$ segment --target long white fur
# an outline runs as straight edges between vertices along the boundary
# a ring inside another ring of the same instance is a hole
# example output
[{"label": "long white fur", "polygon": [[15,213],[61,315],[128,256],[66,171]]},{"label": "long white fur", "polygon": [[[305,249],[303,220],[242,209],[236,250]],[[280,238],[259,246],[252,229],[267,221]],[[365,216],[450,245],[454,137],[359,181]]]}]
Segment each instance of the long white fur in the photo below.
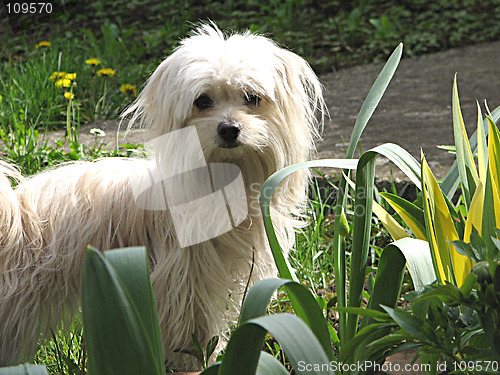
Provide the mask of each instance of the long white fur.
[{"label": "long white fur", "polygon": [[[218,237],[187,248],[179,247],[168,211],[147,210],[136,207],[130,185],[151,170],[151,160],[110,158],[92,162],[80,162],[61,166],[25,179],[11,165],[0,163],[0,365],[13,365],[32,358],[40,343],[51,332],[69,322],[78,308],[81,267],[87,244],[103,250],[128,246],[145,245],[148,251],[166,358],[173,369],[193,369],[197,366],[190,356],[173,353],[173,349],[191,349],[192,333],[204,344],[214,335],[221,333],[235,316],[245,284],[249,278],[253,256],[255,265],[251,281],[276,275],[265,235],[258,200],[259,187],[272,173],[285,166],[304,161],[310,156],[317,130],[315,111],[324,109],[320,84],[308,64],[300,57],[279,47],[267,38],[249,33],[225,36],[213,25],[203,25],[179,46],[153,73],[139,97],[125,113],[151,131],[152,138],[188,126],[196,126],[207,162],[228,162],[236,164],[242,171],[248,202],[248,217],[241,225]],[[298,172],[284,181],[273,200],[272,213],[278,237],[286,252],[293,246],[295,218],[305,203],[308,172]],[[218,123],[229,118],[241,124],[240,146],[233,148],[219,148],[216,129]],[[214,107],[202,112],[192,105],[200,94],[208,94],[214,102]],[[245,105],[244,96],[254,94],[262,99],[255,108]],[[188,231],[213,219],[196,218]],[[13,190],[8,177],[18,180],[19,184]],[[196,185],[182,187],[195,191]]]}]

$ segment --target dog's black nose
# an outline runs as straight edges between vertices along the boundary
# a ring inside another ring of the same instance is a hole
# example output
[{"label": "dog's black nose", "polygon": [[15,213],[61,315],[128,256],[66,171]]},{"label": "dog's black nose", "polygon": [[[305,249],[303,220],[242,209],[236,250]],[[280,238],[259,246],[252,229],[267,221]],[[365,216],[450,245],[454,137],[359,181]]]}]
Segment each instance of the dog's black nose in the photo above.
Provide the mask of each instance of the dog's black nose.
[{"label": "dog's black nose", "polygon": [[236,146],[236,141],[241,129],[241,125],[237,122],[233,120],[224,121],[219,123],[217,128],[217,132],[220,137],[228,146],[232,145]]}]

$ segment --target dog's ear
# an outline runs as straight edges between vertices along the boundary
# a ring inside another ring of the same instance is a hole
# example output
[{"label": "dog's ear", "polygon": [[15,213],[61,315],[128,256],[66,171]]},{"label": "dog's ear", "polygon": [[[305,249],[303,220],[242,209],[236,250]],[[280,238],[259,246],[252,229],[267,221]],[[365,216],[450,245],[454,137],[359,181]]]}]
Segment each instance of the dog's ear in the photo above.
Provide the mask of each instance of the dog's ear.
[{"label": "dog's ear", "polygon": [[182,57],[181,50],[177,50],[160,64],[147,81],[144,88],[133,104],[126,109],[121,117],[123,118],[131,116],[128,127],[138,124],[150,131],[152,137],[157,137],[174,130],[180,129],[191,112],[193,100],[190,88],[182,87],[184,84],[178,73],[182,71]]},{"label": "dog's ear", "polygon": [[307,127],[314,135],[318,135],[318,130],[323,124],[323,120],[327,112],[322,93],[322,86],[318,78],[308,63],[302,58],[294,53],[287,50],[279,49],[277,56],[281,64],[277,64],[283,69],[277,69],[276,73],[282,85],[277,85],[278,97],[282,99],[280,104],[286,107],[286,113],[297,116],[293,120],[299,122]]}]

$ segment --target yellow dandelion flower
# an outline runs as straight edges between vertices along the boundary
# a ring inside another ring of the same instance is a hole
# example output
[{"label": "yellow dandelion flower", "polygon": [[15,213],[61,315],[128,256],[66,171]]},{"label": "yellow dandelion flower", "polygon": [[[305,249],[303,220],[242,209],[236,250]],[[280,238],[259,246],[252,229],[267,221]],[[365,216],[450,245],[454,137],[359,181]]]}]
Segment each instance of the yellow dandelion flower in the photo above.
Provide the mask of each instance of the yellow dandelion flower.
[{"label": "yellow dandelion flower", "polygon": [[95,66],[100,64],[102,62],[99,59],[95,58],[90,58],[85,61],[86,64]]},{"label": "yellow dandelion flower", "polygon": [[65,79],[74,80],[76,79],[77,73],[66,73],[63,78]]},{"label": "yellow dandelion flower", "polygon": [[52,74],[49,78],[50,80],[55,81],[63,78],[67,73],[65,72],[59,72],[57,71],[53,73]]},{"label": "yellow dandelion flower", "polygon": [[136,86],[129,84],[123,84],[122,86],[121,84],[120,91],[121,91],[123,95],[137,96],[137,90]]},{"label": "yellow dandelion flower", "polygon": [[101,77],[101,76],[105,76],[112,77],[116,75],[116,71],[110,68],[104,68],[97,71],[97,75]]},{"label": "yellow dandelion flower", "polygon": [[55,86],[59,88],[64,87],[70,87],[72,81],[69,79],[63,78],[61,79],[60,79],[55,82]]},{"label": "yellow dandelion flower", "polygon": [[74,98],[74,94],[70,92],[65,92],[64,95],[65,98],[69,100],[73,99]]},{"label": "yellow dandelion flower", "polygon": [[51,46],[51,42],[47,41],[43,41],[39,42],[36,46],[36,48],[49,47]]}]

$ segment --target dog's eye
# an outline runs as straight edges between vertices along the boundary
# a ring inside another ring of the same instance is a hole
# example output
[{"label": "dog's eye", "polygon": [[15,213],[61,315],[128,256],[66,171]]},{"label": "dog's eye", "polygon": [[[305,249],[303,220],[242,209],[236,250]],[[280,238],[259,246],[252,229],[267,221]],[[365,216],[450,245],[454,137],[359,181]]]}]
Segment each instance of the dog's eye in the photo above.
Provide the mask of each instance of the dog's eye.
[{"label": "dog's eye", "polygon": [[262,99],[258,96],[254,94],[249,94],[251,95],[246,95],[245,100],[247,105],[258,106],[258,105],[261,100]]},{"label": "dog's eye", "polygon": [[213,107],[214,104],[210,97],[206,95],[201,95],[194,101],[194,105],[200,110],[205,110],[210,108]]}]

